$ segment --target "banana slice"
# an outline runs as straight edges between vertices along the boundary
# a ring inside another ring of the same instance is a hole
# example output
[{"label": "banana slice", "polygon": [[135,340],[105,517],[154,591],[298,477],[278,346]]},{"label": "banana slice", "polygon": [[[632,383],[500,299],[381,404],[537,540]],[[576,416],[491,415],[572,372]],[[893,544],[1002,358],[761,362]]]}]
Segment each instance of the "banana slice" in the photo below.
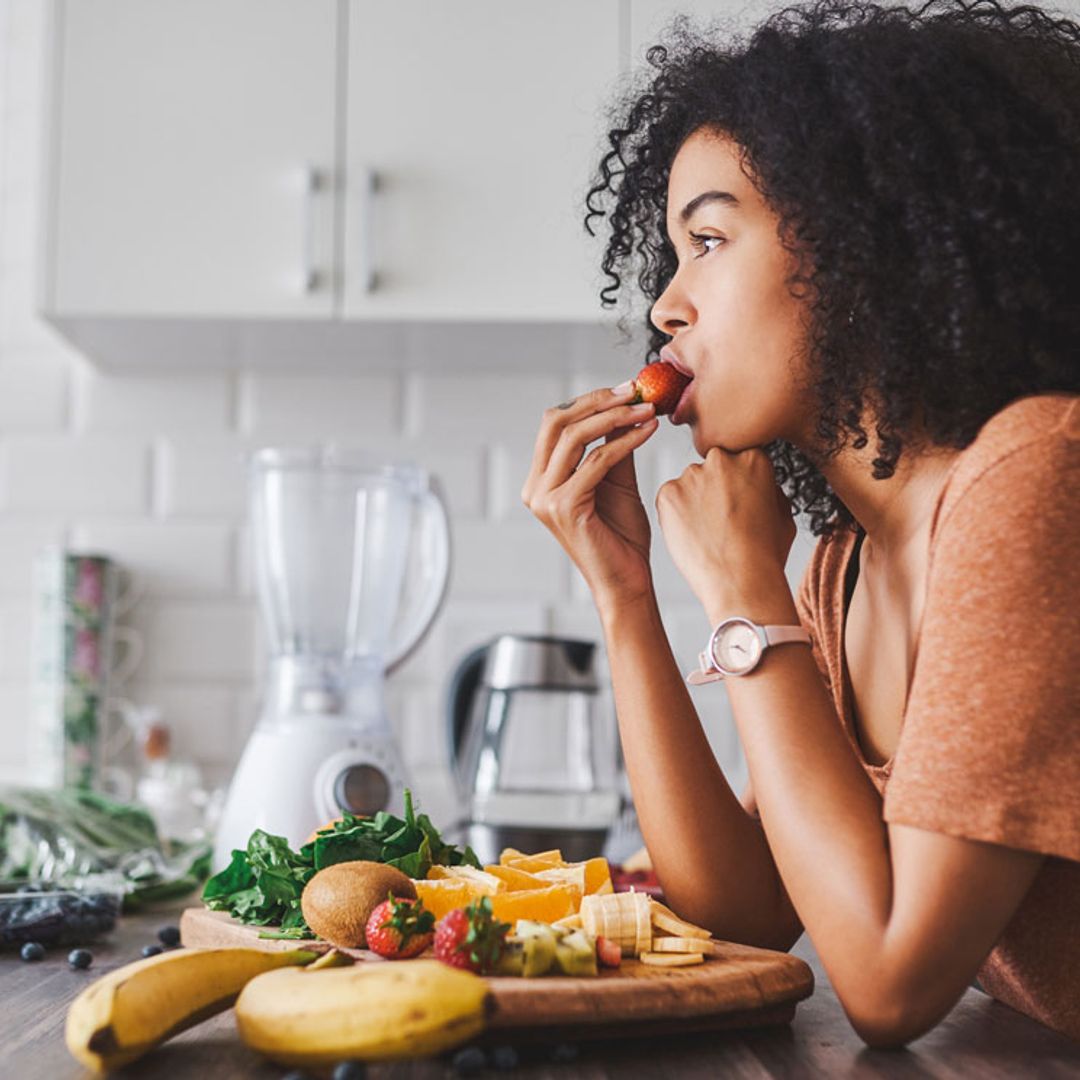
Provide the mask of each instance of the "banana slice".
[{"label": "banana slice", "polygon": [[635,906],[636,923],[634,955],[640,956],[651,949],[653,937],[652,932],[651,905],[649,897],[645,894],[633,894],[642,898]]},{"label": "banana slice", "polygon": [[699,938],[694,938],[667,936],[657,936],[652,939],[651,951],[658,953],[699,953],[704,954],[712,952],[712,943]]},{"label": "banana slice", "polygon": [[677,937],[683,937],[698,938],[708,940],[712,936],[710,931],[681,919],[672,911],[663,904],[650,898],[651,902],[651,920],[653,926]]},{"label": "banana slice", "polygon": [[666,967],[676,967],[696,965],[704,962],[704,956],[700,953],[683,953],[653,952],[644,952],[640,957],[641,962],[651,966]]},{"label": "banana slice", "polygon": [[636,955],[642,951],[646,951],[651,940],[652,926],[650,898],[647,894],[630,892],[610,894],[593,894],[582,899],[580,913],[583,930],[594,936],[602,936],[618,944],[624,955]]}]

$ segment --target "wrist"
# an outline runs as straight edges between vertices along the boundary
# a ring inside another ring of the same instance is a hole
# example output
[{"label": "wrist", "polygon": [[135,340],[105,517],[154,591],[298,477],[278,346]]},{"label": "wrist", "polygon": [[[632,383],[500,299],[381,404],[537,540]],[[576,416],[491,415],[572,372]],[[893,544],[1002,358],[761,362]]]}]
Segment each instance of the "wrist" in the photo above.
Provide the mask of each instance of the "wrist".
[{"label": "wrist", "polygon": [[753,587],[740,589],[719,589],[707,595],[703,604],[709,624],[714,627],[725,619],[740,616],[763,625],[797,625],[799,621],[796,605],[786,578],[781,574],[777,580],[759,579]]},{"label": "wrist", "polygon": [[612,592],[594,593],[594,601],[605,635],[611,629],[627,619],[643,615],[652,616],[659,610],[655,594],[651,589],[650,592],[629,594]]}]

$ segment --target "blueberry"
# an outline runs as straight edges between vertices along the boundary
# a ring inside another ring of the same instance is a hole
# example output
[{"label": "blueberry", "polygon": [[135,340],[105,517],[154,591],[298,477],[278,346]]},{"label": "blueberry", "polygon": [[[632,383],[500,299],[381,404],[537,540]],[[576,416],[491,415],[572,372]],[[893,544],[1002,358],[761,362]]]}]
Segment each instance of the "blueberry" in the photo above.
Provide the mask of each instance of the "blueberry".
[{"label": "blueberry", "polygon": [[143,947],[140,954],[145,958],[151,957],[162,953],[162,948],[158,945],[151,944]]},{"label": "blueberry", "polygon": [[558,1043],[552,1048],[550,1056],[552,1061],[559,1063],[567,1063],[575,1061],[579,1055],[579,1049],[577,1045],[570,1043]]},{"label": "blueberry", "polygon": [[519,1064],[519,1055],[517,1050],[513,1046],[507,1045],[503,1045],[492,1049],[491,1056],[492,1063],[496,1069],[503,1070],[509,1070],[517,1068]]},{"label": "blueberry", "polygon": [[458,1051],[451,1060],[451,1066],[455,1072],[461,1075],[471,1075],[479,1072],[485,1068],[487,1062],[484,1051],[480,1047],[470,1046]]},{"label": "blueberry", "polygon": [[93,959],[92,953],[85,949],[75,949],[70,952],[68,956],[68,962],[71,967],[78,970],[84,970],[91,966]]},{"label": "blueberry", "polygon": [[179,928],[173,925],[168,925],[160,928],[157,932],[157,936],[162,945],[168,947],[175,947],[179,945],[181,940]]},{"label": "blueberry", "polygon": [[23,945],[20,953],[22,960],[30,962],[39,961],[45,957],[45,949],[39,942],[28,942]]},{"label": "blueberry", "polygon": [[338,1063],[334,1068],[332,1075],[332,1080],[365,1080],[367,1073],[367,1069],[365,1063],[358,1061],[350,1060]]}]

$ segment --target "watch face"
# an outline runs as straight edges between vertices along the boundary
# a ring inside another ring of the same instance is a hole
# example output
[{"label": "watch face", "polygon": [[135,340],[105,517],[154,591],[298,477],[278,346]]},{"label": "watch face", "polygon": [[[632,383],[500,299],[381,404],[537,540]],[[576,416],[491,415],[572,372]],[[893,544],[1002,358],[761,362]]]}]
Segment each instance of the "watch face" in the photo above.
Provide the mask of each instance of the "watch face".
[{"label": "watch face", "polygon": [[761,643],[754,629],[744,623],[734,621],[724,627],[717,638],[715,646],[715,658],[722,670],[737,674],[741,674],[753,669],[761,655]]}]

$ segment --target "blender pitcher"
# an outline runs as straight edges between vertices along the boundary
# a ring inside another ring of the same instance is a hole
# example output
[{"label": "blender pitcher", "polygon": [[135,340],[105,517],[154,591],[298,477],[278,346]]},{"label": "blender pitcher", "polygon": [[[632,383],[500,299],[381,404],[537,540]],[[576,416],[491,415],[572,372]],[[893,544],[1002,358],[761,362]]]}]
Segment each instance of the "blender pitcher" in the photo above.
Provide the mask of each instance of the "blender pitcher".
[{"label": "blender pitcher", "polygon": [[286,837],[298,847],[314,829],[346,812],[367,815],[401,809],[407,776],[384,707],[384,680],[420,643],[439,611],[447,589],[450,549],[448,515],[436,481],[412,464],[385,464],[361,453],[345,453],[332,449],[304,450],[265,449],[254,455],[250,474],[251,516],[257,590],[269,651],[268,673],[259,719],[234,776],[218,832],[214,865],[227,865],[233,847],[243,847],[256,827]]}]

